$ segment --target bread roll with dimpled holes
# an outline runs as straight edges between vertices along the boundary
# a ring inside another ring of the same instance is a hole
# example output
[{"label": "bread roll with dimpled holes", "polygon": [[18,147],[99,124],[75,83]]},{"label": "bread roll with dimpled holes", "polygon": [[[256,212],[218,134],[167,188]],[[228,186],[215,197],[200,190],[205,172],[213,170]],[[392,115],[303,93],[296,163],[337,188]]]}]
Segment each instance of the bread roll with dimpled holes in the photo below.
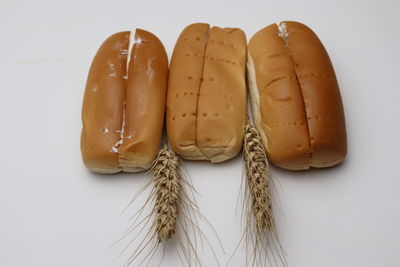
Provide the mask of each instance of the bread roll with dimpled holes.
[{"label": "bread roll with dimpled holes", "polygon": [[98,173],[135,172],[149,169],[159,149],[162,132],[164,115],[168,70],[168,60],[164,47],[158,38],[153,33],[138,29],[132,33],[128,31],[114,34],[105,41],[99,49],[92,63],[88,76],[83,104],[82,115],[83,127],[81,137],[81,151],[84,164],[92,171]]},{"label": "bread roll with dimpled holes", "polygon": [[347,151],[345,121],[343,107],[340,93],[334,70],[326,50],[314,32],[306,26],[297,22],[283,22],[278,25],[274,24],[262,29],[253,36],[249,42],[248,69],[248,77],[254,121],[262,136],[270,160],[277,166],[291,170],[303,170],[312,167],[320,168],[333,166],[341,162],[345,157]]},{"label": "bread roll with dimpled holes", "polygon": [[211,27],[203,23],[196,23],[185,28],[178,39],[172,56],[169,76],[167,102],[166,122],[168,139],[174,151],[182,157],[191,160],[209,160],[213,162],[219,162],[227,160],[237,155],[243,144],[244,125],[246,117],[246,90],[245,75],[247,46],[245,34],[242,30],[235,28],[227,28]]}]

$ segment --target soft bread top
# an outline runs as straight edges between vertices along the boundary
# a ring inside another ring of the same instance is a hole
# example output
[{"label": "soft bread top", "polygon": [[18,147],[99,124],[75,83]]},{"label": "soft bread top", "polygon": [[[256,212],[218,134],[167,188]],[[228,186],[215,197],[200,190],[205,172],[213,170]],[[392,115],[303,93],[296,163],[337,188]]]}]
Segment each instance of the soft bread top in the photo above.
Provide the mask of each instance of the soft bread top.
[{"label": "soft bread top", "polygon": [[137,28],[134,36],[129,32],[121,32],[113,35],[106,40],[99,49],[92,63],[88,76],[83,104],[82,115],[83,127],[81,137],[81,150],[84,163],[90,170],[100,173],[115,173],[121,171],[135,172],[148,169],[155,158],[160,145],[163,123],[168,71],[168,62],[165,50],[159,39],[149,32]]},{"label": "soft bread top", "polygon": [[311,167],[328,167],[338,164],[344,159],[347,149],[345,122],[342,102],[337,81],[332,64],[326,50],[314,32],[305,25],[295,22],[283,22],[279,25],[273,24],[257,32],[249,42],[248,76],[254,120],[257,127],[260,131],[270,160],[276,165],[286,169],[296,170],[307,169]]},{"label": "soft bread top", "polygon": [[172,56],[169,77],[168,87],[166,120],[168,140],[175,152],[185,159],[196,160],[209,160],[213,162],[219,162],[227,160],[237,155],[242,147],[244,126],[246,115],[246,90],[245,75],[247,47],[245,33],[241,29],[212,27],[207,24],[197,23],[185,28],[178,39]]}]

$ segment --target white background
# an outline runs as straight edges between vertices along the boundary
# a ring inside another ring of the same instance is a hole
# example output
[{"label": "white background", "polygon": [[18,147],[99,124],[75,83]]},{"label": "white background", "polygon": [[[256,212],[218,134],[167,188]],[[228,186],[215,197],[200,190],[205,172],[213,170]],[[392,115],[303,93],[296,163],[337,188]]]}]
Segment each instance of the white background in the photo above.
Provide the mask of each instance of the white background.
[{"label": "white background", "polygon": [[[279,191],[280,206],[274,205],[281,242],[286,251],[289,267],[337,267],[400,266],[400,125],[400,34],[399,1],[211,1],[100,1],[43,1],[0,0],[0,167],[0,266],[79,266],[121,266],[127,258],[127,253],[115,261],[112,260],[129,241],[129,237],[120,244],[110,249],[105,249],[128,228],[132,209],[121,215],[122,210],[147,177],[143,174],[96,175],[88,172],[82,164],[80,155],[81,105],[88,69],[98,47],[112,33],[137,27],[152,31],[161,39],[170,55],[177,37],[183,28],[192,22],[207,22],[213,25],[240,27],[246,32],[248,39],[262,27],[283,20],[295,20],[305,23],[317,33],[329,52],[339,80],[346,115],[349,151],[345,162],[336,168],[300,172],[290,172],[272,168],[282,187]],[[242,169],[241,156],[226,163],[215,165],[204,162],[185,162],[195,187],[202,194],[196,198],[201,210],[218,232],[226,252],[223,256],[212,237],[220,263],[224,265],[232,253],[241,236],[240,213],[235,216],[235,206],[239,191]],[[179,266],[179,259],[170,248],[162,266]],[[229,266],[244,266],[244,251],[240,248]],[[205,266],[215,266],[210,253],[199,254]],[[209,237],[213,235],[207,225],[200,223]]]}]

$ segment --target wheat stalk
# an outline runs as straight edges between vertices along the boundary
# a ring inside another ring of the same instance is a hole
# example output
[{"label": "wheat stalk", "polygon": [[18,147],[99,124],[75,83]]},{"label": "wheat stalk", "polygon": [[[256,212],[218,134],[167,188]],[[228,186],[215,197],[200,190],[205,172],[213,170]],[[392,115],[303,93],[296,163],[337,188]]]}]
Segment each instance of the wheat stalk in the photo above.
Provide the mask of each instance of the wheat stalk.
[{"label": "wheat stalk", "polygon": [[[134,221],[132,225],[124,235],[118,242],[134,231],[136,235],[118,256],[125,252],[137,239],[148,225],[151,226],[140,243],[136,245],[136,249],[132,253],[124,266],[128,266],[135,262],[140,262],[134,266],[139,266],[146,263],[146,266],[153,266],[152,260],[157,252],[160,245],[163,247],[160,265],[164,257],[167,243],[173,241],[170,245],[174,246],[177,245],[176,250],[183,266],[201,266],[197,246],[200,240],[203,249],[203,239],[205,240],[219,266],[218,260],[210,242],[198,226],[198,217],[207,220],[201,213],[194,199],[196,191],[193,187],[190,179],[185,176],[182,171],[182,160],[165,143],[160,150],[149,171],[151,175],[151,179],[144,184],[129,204],[128,207],[136,200],[138,196],[151,186],[150,193],[142,207],[132,217]],[[151,203],[153,204],[149,215],[142,216],[146,206]]]},{"label": "wheat stalk", "polygon": [[264,266],[266,262],[278,264],[287,265],[284,253],[279,241],[275,226],[275,220],[273,215],[271,189],[273,186],[272,176],[270,171],[266,154],[261,137],[257,129],[248,122],[245,124],[244,147],[244,157],[246,173],[245,190],[245,207],[246,211],[245,222],[246,248],[250,250],[250,256],[246,259],[247,263],[256,266]]},{"label": "wheat stalk", "polygon": [[248,184],[248,188],[251,198],[252,211],[255,219],[255,226],[258,231],[275,231],[275,224],[272,211],[272,205],[271,194],[268,182],[271,178],[270,172],[263,145],[259,134],[256,128],[249,124],[246,124],[245,128],[244,149],[244,155],[246,167],[246,175]]}]

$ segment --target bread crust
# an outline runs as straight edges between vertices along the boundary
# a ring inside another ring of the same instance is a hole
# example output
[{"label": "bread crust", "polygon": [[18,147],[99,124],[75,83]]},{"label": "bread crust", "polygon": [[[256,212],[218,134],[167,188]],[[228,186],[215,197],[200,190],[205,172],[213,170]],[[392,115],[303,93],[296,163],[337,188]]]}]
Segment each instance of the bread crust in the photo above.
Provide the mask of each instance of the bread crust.
[{"label": "bread crust", "polygon": [[166,119],[167,133],[168,139],[174,151],[184,158],[192,160],[201,160],[206,158],[197,147],[196,139],[197,133],[197,105],[204,62],[205,49],[207,41],[209,29],[209,24],[197,23],[190,25],[183,30],[176,43],[171,60],[168,84]]},{"label": "bread crust", "polygon": [[226,28],[212,27],[210,32],[206,49],[201,86],[197,109],[197,144],[201,152],[212,162],[219,162],[227,160],[237,155],[242,147],[244,130],[244,125],[246,117],[246,92],[245,73],[246,67],[247,45],[245,34],[242,30],[235,28]]},{"label": "bread crust", "polygon": [[127,59],[130,37],[130,32],[122,32],[113,35],[106,40],[99,49],[94,59],[90,69],[86,86],[82,112],[82,118],[83,126],[81,138],[81,149],[83,161],[88,168],[94,172],[108,174],[122,171],[135,172],[149,169],[159,148],[162,131],[168,71],[168,62],[165,50],[158,38],[149,32],[137,28],[135,33],[131,59],[127,69]]},{"label": "bread crust", "polygon": [[241,149],[243,138],[243,132],[246,113],[246,89],[245,82],[246,40],[244,33],[239,29],[214,27],[210,28],[208,24],[196,23],[185,28],[177,41],[171,61],[167,100],[167,112],[166,116],[168,140],[175,152],[185,159],[194,160],[209,160],[213,162],[225,161],[235,156]]},{"label": "bread crust", "polygon": [[137,28],[135,35],[136,44],[133,47],[128,71],[127,90],[125,108],[125,117],[124,140],[119,149],[119,165],[124,168],[124,171],[130,171],[126,168],[138,167],[144,170],[149,169],[159,149],[163,126],[168,72],[168,59],[164,47],[158,38],[151,33]]},{"label": "bread crust", "polygon": [[346,154],[346,133],[343,108],[339,89],[334,71],[328,55],[324,47],[314,32],[306,26],[297,22],[282,22],[280,30],[276,24],[271,25],[256,33],[249,42],[249,59],[248,63],[249,77],[249,87],[252,93],[252,102],[253,116],[257,126],[262,133],[264,141],[270,160],[276,165],[283,168],[293,170],[300,170],[315,167],[319,168],[332,166],[341,162]]},{"label": "bread crust", "polygon": [[97,52],[90,68],[87,80],[82,110],[82,120],[83,126],[81,136],[81,149],[83,161],[87,167],[95,172],[102,173],[113,173],[121,171],[118,165],[119,156],[112,149],[115,144],[120,140],[120,133],[123,115],[123,103],[125,98],[126,90],[125,86],[126,80],[122,77],[126,76],[126,64],[127,54],[123,52],[128,50],[130,32],[120,32],[109,37],[101,46]]}]

